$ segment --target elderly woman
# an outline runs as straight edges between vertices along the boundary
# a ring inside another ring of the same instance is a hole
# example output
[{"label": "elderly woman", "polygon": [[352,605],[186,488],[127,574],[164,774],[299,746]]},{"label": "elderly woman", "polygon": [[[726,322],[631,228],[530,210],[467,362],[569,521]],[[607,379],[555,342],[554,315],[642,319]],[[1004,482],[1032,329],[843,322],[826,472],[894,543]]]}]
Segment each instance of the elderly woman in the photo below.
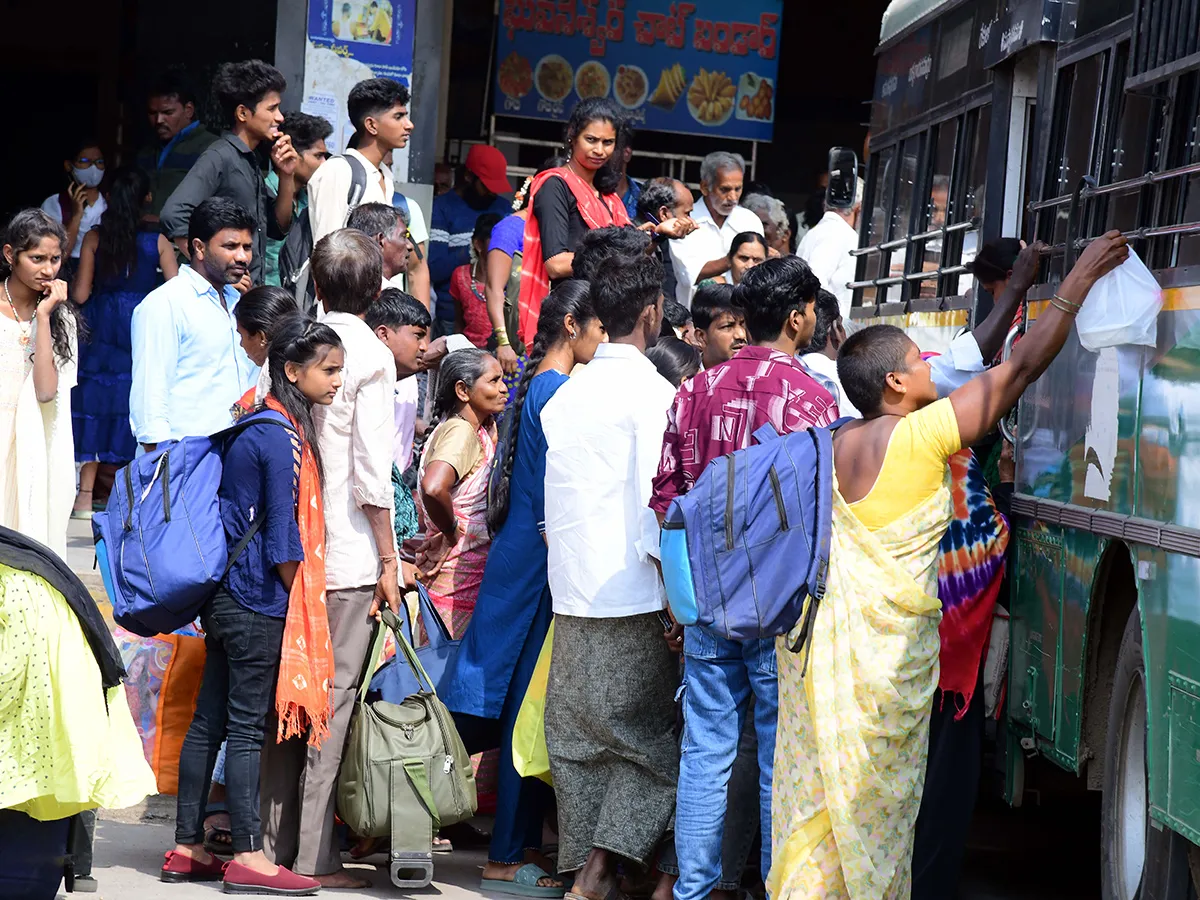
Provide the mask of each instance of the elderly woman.
[{"label": "elderly woman", "polygon": [[759,193],[745,195],[741,204],[754,213],[761,221],[769,250],[781,256],[790,254],[791,229],[786,209],[782,201],[770,195]]}]

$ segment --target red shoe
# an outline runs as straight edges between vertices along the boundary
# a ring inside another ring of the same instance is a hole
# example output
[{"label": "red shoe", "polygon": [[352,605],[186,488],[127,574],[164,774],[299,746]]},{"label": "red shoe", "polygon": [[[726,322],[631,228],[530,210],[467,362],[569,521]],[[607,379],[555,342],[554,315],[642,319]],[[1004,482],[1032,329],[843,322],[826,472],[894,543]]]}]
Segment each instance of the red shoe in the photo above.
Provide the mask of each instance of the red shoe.
[{"label": "red shoe", "polygon": [[160,874],[161,881],[169,883],[207,882],[220,880],[224,874],[225,863],[215,857],[208,863],[200,862],[175,851],[168,851],[165,855],[165,861]]},{"label": "red shoe", "polygon": [[294,873],[283,866],[279,866],[277,874],[270,876],[259,873],[232,860],[225,868],[223,883],[223,891],[228,894],[262,894],[292,896],[306,896],[316,894],[321,888],[320,883],[314,879]]}]

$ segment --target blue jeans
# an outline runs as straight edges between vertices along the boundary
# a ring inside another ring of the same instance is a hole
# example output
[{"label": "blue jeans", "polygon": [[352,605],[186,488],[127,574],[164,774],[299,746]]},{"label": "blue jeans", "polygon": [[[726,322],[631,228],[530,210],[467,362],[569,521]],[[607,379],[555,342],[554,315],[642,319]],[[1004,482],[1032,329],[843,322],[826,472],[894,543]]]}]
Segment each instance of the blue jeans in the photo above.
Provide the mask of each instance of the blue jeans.
[{"label": "blue jeans", "polygon": [[697,627],[685,628],[684,725],[675,822],[675,841],[680,873],[674,891],[674,900],[705,900],[721,881],[722,849],[730,778],[750,703],[754,697],[754,725],[758,739],[760,827],[763,833],[762,870],[764,880],[771,864],[770,836],[771,792],[778,700],[778,688],[774,640],[730,641]]},{"label": "blue jeans", "polygon": [[234,852],[249,852],[263,848],[260,815],[260,761],[268,714],[273,708],[285,621],[245,609],[221,587],[202,610],[206,649],[205,666],[194,716],[180,754],[177,805],[176,842],[183,844],[203,843],[203,821],[213,770],[222,741],[226,739],[226,790]]}]

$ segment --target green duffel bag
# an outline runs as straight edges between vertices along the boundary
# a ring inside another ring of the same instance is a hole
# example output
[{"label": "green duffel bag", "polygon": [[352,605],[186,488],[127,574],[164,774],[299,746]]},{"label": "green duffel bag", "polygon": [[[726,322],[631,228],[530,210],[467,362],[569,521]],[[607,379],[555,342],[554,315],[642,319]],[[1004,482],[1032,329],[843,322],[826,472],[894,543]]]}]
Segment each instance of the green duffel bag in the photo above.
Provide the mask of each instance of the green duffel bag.
[{"label": "green duffel bag", "polygon": [[403,632],[398,619],[385,607],[382,613],[383,625],[394,634],[398,656],[403,655],[422,689],[399,704],[366,700],[369,683],[382,651],[386,631],[379,626],[366,659],[338,784],[338,812],[345,823],[360,837],[391,837],[392,870],[396,870],[398,860],[424,859],[430,853],[433,836],[442,827],[469,819],[477,809],[476,788],[471,760],[448,712]]}]

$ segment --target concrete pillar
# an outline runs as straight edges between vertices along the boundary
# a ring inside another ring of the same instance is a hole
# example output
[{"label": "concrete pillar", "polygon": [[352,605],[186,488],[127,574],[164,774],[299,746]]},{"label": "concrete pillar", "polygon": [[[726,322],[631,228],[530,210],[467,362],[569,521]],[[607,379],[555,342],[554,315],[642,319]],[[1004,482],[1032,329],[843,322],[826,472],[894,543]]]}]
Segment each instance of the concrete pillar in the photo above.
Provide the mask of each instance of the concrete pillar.
[{"label": "concrete pillar", "polygon": [[304,64],[307,39],[307,3],[303,0],[277,0],[275,55],[274,65],[281,71],[288,83],[288,88],[283,98],[283,110],[288,111],[299,110],[303,100]]}]

